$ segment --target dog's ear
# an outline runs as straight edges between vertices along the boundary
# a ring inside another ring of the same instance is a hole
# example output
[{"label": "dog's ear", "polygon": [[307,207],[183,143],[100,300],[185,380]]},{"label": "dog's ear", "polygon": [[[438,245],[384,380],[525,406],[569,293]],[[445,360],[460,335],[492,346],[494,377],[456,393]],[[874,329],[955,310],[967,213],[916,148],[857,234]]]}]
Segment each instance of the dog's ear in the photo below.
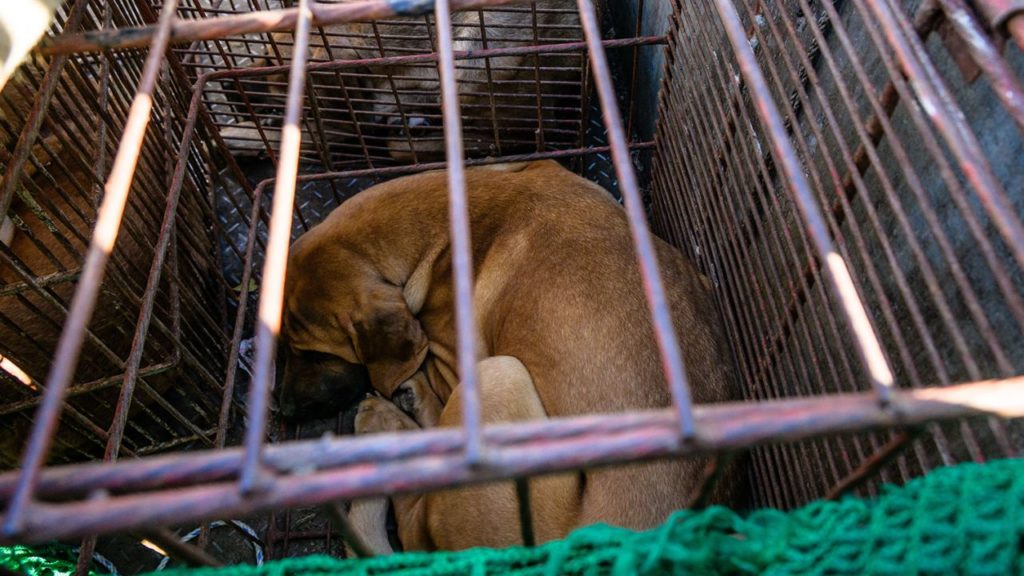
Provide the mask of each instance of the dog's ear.
[{"label": "dog's ear", "polygon": [[426,358],[428,342],[420,324],[410,311],[398,287],[390,287],[376,293],[363,309],[353,315],[354,348],[361,362],[367,367],[372,386],[389,398],[396,388],[415,373]]}]

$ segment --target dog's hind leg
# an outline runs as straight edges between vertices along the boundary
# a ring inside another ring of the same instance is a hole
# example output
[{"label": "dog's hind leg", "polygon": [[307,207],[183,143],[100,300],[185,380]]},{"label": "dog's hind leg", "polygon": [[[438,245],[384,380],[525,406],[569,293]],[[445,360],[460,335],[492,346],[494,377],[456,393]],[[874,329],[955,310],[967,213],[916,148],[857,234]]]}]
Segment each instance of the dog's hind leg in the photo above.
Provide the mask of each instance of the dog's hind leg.
[{"label": "dog's hind leg", "polygon": [[[522,544],[518,502],[513,482],[506,481],[433,493],[426,496],[427,520],[430,538],[439,549],[454,550],[478,546],[500,547]],[[518,359],[507,356],[486,358],[477,364],[479,390],[483,422],[490,423],[545,419],[546,415],[528,371]],[[530,479],[530,506],[535,537],[538,543],[564,536],[577,522],[580,504],[579,474],[569,473]],[[461,391],[457,386],[441,414],[440,427],[456,427],[461,425]]]},{"label": "dog's hind leg", "polygon": [[[393,551],[387,536],[386,524],[388,507],[388,497],[376,497],[356,500],[352,502],[348,515],[348,520],[353,529],[361,539],[368,551],[375,555],[390,555]],[[345,546],[346,557],[353,558],[359,556],[346,541]]]}]

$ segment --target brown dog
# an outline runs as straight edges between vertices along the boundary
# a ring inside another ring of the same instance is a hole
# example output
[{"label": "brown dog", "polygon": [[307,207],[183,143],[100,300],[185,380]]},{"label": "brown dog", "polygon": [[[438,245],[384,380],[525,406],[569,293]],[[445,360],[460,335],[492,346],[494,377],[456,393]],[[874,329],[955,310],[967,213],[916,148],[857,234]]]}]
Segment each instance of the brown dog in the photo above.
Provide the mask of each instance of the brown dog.
[{"label": "brown dog", "polygon": [[[491,422],[658,408],[670,404],[624,211],[605,190],[550,161],[467,170],[466,177],[471,221],[480,387],[485,421]],[[454,334],[452,273],[445,172],[431,172],[389,181],[353,197],[293,244],[286,284],[283,347],[286,359],[279,400],[284,415],[305,416],[307,407],[334,412],[357,397],[366,383],[413,412],[415,423],[389,402],[373,398],[362,402],[356,424],[358,432],[459,425],[460,413]],[[654,526],[685,503],[702,470],[699,460],[670,460],[532,480],[532,501],[538,541],[560,537],[576,526],[599,522],[640,529]],[[515,495],[509,482],[394,499],[400,536],[406,549],[455,549],[481,545],[502,546],[520,542]],[[654,239],[695,401],[707,403],[731,397],[730,365],[707,279],[671,246]]]}]

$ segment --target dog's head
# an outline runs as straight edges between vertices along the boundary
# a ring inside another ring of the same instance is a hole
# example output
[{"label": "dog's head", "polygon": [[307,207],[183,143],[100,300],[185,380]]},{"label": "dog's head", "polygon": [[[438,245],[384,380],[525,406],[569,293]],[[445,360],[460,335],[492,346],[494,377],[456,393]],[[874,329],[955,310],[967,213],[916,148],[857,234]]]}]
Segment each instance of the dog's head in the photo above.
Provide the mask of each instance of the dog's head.
[{"label": "dog's head", "polygon": [[290,255],[285,289],[279,372],[278,405],[286,418],[308,418],[330,416],[358,401],[371,386],[389,398],[399,385],[414,374],[427,356],[427,339],[418,321],[409,310],[400,287],[389,283],[361,256],[330,237],[329,223],[324,223],[296,242]]}]

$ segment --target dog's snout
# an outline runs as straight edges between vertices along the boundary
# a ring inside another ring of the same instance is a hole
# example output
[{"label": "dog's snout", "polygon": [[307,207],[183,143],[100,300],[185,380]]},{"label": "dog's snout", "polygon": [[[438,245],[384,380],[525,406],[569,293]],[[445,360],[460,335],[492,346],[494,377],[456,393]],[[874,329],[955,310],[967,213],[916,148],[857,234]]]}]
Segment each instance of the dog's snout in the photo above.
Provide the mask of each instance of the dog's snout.
[{"label": "dog's snout", "polygon": [[409,118],[409,126],[412,128],[426,128],[432,125],[428,118],[418,116],[414,116]]},{"label": "dog's snout", "polygon": [[394,129],[401,129],[405,124],[411,129],[430,128],[432,124],[429,118],[422,116],[390,116],[387,121],[388,126]]},{"label": "dog's snout", "polygon": [[339,358],[315,352],[304,352],[290,355],[287,360],[277,396],[278,412],[282,418],[292,421],[333,417],[357,402],[371,388],[366,366],[347,362]]}]

